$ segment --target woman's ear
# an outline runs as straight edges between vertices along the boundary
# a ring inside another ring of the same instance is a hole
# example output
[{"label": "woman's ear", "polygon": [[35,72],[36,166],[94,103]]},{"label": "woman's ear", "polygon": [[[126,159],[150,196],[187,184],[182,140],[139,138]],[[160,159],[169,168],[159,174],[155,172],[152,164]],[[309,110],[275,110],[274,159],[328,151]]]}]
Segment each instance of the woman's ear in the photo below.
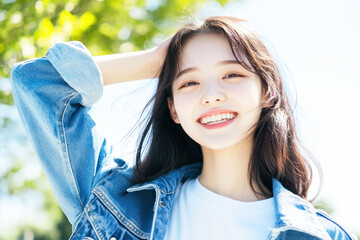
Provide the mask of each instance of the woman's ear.
[{"label": "woman's ear", "polygon": [[272,99],[270,94],[265,94],[267,93],[263,94],[262,98],[261,99],[261,107],[263,108],[267,108],[272,106],[273,104],[273,99]]},{"label": "woman's ear", "polygon": [[176,124],[180,124],[180,122],[177,115],[173,101],[168,97],[168,99],[167,97],[168,105],[170,112],[171,117]]},{"label": "woman's ear", "polygon": [[267,108],[273,105],[273,101],[274,100],[270,99],[270,97],[265,97],[267,98],[263,98],[262,103],[262,108]]}]

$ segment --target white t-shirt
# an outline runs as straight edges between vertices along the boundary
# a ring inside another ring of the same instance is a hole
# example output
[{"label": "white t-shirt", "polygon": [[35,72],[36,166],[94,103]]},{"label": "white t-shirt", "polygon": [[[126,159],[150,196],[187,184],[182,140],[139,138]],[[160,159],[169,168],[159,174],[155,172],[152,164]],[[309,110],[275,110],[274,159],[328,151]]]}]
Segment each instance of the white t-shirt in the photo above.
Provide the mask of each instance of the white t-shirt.
[{"label": "white t-shirt", "polygon": [[251,202],[244,202],[232,199],[215,193],[207,189],[198,181],[199,177],[189,180],[180,186],[174,197],[173,206],[171,210],[167,231],[165,236],[165,240],[189,240],[194,239],[198,240],[205,239],[240,239],[263,240],[267,238],[275,224],[275,207],[273,198]]}]

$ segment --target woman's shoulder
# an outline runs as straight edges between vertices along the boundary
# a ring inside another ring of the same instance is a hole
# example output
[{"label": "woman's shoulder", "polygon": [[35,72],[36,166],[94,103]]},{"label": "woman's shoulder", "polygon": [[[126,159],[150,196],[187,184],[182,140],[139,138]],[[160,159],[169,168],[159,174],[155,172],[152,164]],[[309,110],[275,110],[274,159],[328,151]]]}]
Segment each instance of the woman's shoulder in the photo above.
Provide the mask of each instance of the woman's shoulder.
[{"label": "woman's shoulder", "polygon": [[277,222],[280,227],[286,230],[294,227],[304,233],[319,237],[321,239],[335,239],[339,240],[352,239],[358,239],[354,236],[337,221],[325,212],[314,207],[312,203],[305,199],[304,199],[288,190],[277,180],[273,178],[273,190],[277,215]]},{"label": "woman's shoulder", "polygon": [[354,240],[358,239],[358,238],[344,227],[341,223],[324,211],[319,209],[315,209],[317,215],[319,220],[331,238],[332,239],[352,239]]}]

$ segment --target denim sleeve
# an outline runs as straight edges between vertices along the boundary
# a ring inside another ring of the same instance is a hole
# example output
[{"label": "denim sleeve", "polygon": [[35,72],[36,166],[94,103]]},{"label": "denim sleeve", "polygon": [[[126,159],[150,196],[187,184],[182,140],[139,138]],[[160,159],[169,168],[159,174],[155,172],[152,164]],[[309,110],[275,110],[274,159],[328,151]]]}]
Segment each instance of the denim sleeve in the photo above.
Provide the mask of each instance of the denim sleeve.
[{"label": "denim sleeve", "polygon": [[13,94],[16,106],[32,144],[39,158],[45,174],[61,207],[72,224],[82,211],[89,198],[99,172],[100,165],[107,161],[111,153],[111,146],[106,143],[106,139],[100,132],[89,112],[91,105],[98,101],[102,95],[103,91],[102,77],[99,68],[93,60],[90,53],[81,42],[57,43],[51,47],[45,57],[27,60],[16,64],[12,69],[11,76]]}]

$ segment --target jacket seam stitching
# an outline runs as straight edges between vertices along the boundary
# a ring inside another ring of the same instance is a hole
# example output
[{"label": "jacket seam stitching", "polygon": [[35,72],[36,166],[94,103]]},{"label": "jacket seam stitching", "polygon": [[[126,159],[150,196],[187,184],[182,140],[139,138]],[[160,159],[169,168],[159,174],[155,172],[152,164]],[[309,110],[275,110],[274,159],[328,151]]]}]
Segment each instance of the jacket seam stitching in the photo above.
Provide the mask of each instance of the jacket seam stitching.
[{"label": "jacket seam stitching", "polygon": [[[106,197],[105,195],[100,192],[100,190],[96,190],[98,191],[94,193],[100,200],[100,201],[102,202],[107,206],[111,208],[109,210],[116,216],[120,215],[122,218],[126,220],[126,222],[125,222],[120,219],[118,219],[126,225],[131,225],[133,226],[135,230],[133,231],[138,231],[138,235],[144,235],[141,237],[145,237],[146,234],[144,233],[139,229],[136,226],[133,222],[128,219],[118,210],[117,209],[113,210],[114,207],[113,206],[110,202]],[[107,202],[104,203],[103,201],[101,201],[103,199],[103,200]],[[129,224],[125,223],[127,222],[131,223]],[[120,212],[117,214],[116,212]],[[133,232],[131,229],[130,230]],[[100,193],[100,197],[99,195]],[[136,234],[135,232],[134,234]]]},{"label": "jacket seam stitching", "polygon": [[73,236],[68,240],[70,240],[74,239],[79,232],[84,226],[86,222],[85,220],[80,227],[76,229],[78,230],[75,232],[74,232]]},{"label": "jacket seam stitching", "polygon": [[103,178],[97,183],[95,185],[93,189],[100,185],[115,173],[118,169],[122,169],[122,167],[115,167],[114,169],[110,170],[111,172],[109,175]]},{"label": "jacket seam stitching", "polygon": [[76,179],[75,179],[73,170],[70,162],[70,158],[67,145],[66,133],[64,124],[64,120],[66,112],[67,109],[72,99],[76,97],[79,93],[77,91],[74,95],[69,97],[64,105],[63,110],[61,114],[60,129],[59,128],[60,133],[60,137],[63,138],[62,141],[64,148],[66,159],[67,164],[71,172],[71,176],[73,179],[74,185],[75,183],[76,196],[79,202],[82,209],[84,208],[80,197],[79,188]]},{"label": "jacket seam stitching", "polygon": [[[115,208],[101,191],[95,188],[94,193],[98,198],[107,208],[121,223],[125,225],[125,227],[137,236],[141,238],[145,239],[149,238],[147,236],[148,234],[143,233],[135,224],[124,216],[121,212],[121,211]],[[130,225],[134,229],[129,228]]]},{"label": "jacket seam stitching", "polygon": [[[160,188],[158,188],[162,193],[167,194],[167,192],[166,192]],[[160,176],[160,179],[164,179],[162,180],[166,182],[166,179],[162,176]]]},{"label": "jacket seam stitching", "polygon": [[164,193],[169,195],[175,193],[176,191],[176,189],[170,192]]},{"label": "jacket seam stitching", "polygon": [[151,231],[150,240],[152,240],[154,236],[155,226],[157,215],[158,210],[158,206],[160,198],[159,189],[157,188],[155,188],[156,194],[155,209],[152,223],[152,227]]},{"label": "jacket seam stitching", "polygon": [[[98,227],[97,223],[95,222],[97,221],[92,221],[92,218],[91,218],[89,213],[93,212],[87,207],[85,208],[85,212],[89,221],[93,228],[97,237],[100,239],[106,239],[103,236],[103,235]],[[96,199],[94,198],[89,204],[95,201]]]},{"label": "jacket seam stitching", "polygon": [[[86,222],[85,220],[83,223],[78,229],[71,239],[68,240],[70,240],[74,239],[74,238],[84,226]],[[90,220],[88,216],[89,215],[87,215],[85,209],[82,211],[85,212],[86,217],[87,216],[87,219],[90,223],[92,225]],[[95,198],[93,199],[88,203],[90,204],[96,200]],[[80,212],[79,217],[81,214]]]},{"label": "jacket seam stitching", "polygon": [[73,225],[78,219],[81,215],[82,215],[83,211],[79,213],[75,218],[72,224]]}]

